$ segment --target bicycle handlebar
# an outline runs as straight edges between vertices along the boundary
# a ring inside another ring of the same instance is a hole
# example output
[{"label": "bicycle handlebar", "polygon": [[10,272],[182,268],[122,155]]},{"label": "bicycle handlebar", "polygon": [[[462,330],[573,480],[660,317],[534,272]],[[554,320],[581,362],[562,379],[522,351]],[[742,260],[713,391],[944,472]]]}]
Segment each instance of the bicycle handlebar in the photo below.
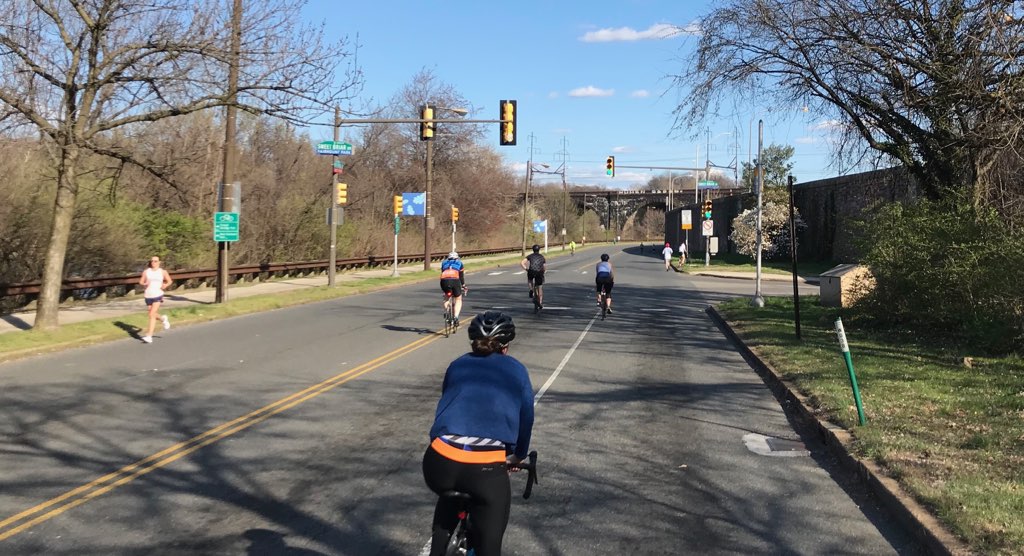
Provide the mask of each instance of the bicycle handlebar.
[{"label": "bicycle handlebar", "polygon": [[527,470],[528,473],[527,482],[523,495],[523,499],[529,499],[532,494],[532,488],[534,484],[539,484],[537,476],[537,470],[536,466],[537,462],[537,451],[531,451],[528,455],[528,462],[524,462],[522,461],[512,467]]}]

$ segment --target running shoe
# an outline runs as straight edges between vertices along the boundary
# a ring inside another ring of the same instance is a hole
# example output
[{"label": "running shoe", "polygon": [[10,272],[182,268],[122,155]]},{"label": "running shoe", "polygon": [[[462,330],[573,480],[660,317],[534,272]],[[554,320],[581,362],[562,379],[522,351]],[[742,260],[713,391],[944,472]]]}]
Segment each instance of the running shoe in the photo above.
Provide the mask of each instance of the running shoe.
[{"label": "running shoe", "polygon": [[151,336],[144,336],[142,337],[141,338],[142,342],[147,343],[152,343],[153,340]]},{"label": "running shoe", "polygon": [[168,318],[165,314],[162,318],[163,329],[167,331],[170,327],[170,323]]}]

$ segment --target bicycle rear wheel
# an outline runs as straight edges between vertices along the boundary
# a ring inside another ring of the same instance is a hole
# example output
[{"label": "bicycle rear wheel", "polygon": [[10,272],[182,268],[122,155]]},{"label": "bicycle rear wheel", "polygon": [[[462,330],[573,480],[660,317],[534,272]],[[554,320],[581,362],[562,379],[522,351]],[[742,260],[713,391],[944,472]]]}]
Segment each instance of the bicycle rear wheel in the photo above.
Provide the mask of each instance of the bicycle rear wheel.
[{"label": "bicycle rear wheel", "polygon": [[601,316],[602,320],[605,320],[607,314],[608,302],[607,293],[602,292],[601,297]]}]

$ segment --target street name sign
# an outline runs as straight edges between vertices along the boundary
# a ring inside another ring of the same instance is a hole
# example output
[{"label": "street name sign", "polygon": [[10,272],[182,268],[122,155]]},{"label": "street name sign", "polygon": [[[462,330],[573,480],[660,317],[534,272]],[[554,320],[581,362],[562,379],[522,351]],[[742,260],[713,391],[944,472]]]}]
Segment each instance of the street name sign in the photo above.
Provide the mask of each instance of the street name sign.
[{"label": "street name sign", "polygon": [[316,151],[318,155],[353,155],[353,148],[351,144],[343,142],[333,141],[321,141],[316,146]]},{"label": "street name sign", "polygon": [[716,181],[708,180],[703,180],[698,182],[698,189],[718,189],[719,185]]}]

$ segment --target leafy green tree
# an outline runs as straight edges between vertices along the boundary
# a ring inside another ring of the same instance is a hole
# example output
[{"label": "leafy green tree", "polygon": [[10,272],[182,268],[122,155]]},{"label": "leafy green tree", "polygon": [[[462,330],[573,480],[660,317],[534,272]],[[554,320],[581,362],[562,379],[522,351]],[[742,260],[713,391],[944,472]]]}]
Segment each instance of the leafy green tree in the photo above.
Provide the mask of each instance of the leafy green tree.
[{"label": "leafy green tree", "polygon": [[[762,166],[765,186],[769,188],[786,186],[788,177],[791,173],[794,164],[791,160],[795,150],[792,146],[772,144],[762,149]],[[743,162],[741,168],[741,181],[743,186],[752,191],[757,168],[757,162],[756,158],[752,163]]]}]

